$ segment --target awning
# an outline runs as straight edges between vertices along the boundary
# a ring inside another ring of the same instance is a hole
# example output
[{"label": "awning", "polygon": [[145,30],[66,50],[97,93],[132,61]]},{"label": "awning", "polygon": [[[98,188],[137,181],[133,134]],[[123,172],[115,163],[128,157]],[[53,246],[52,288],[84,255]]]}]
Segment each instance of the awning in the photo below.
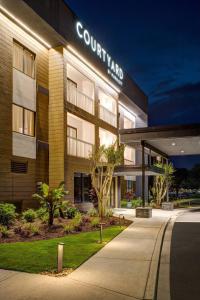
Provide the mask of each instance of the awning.
[{"label": "awning", "polygon": [[191,155],[196,155],[200,154],[200,124],[191,124],[189,125],[182,125],[166,126],[148,127],[142,128],[126,129],[120,130],[120,141],[125,144],[130,145],[137,149],[141,147],[142,140],[147,147],[147,148],[152,150],[151,155],[154,156],[159,154],[159,152],[165,156]]}]

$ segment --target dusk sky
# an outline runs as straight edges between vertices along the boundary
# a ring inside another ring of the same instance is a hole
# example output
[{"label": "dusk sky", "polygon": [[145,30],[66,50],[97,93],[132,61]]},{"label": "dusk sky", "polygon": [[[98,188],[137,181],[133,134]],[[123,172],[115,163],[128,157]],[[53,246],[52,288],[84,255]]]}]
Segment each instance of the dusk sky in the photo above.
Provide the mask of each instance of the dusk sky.
[{"label": "dusk sky", "polygon": [[[148,96],[149,104],[149,125],[179,124],[190,123],[200,123],[200,36],[199,32],[200,24],[200,1],[196,0],[176,0],[160,1],[156,0],[152,1],[144,0],[107,1],[81,0],[66,0],[66,2],[84,23],[86,23],[91,32],[133,78]],[[200,162],[200,156],[198,157],[176,159],[175,163],[177,167],[190,167],[196,162]]]}]

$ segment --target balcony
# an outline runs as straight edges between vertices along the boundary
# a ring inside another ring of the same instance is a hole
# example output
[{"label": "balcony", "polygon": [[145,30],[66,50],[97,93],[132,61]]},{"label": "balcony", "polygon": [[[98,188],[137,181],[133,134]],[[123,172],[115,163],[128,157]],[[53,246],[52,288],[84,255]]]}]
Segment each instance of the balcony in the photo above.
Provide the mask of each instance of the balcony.
[{"label": "balcony", "polygon": [[76,138],[70,137],[68,135],[67,140],[67,151],[68,155],[70,155],[74,156],[88,159],[93,150],[94,145],[90,143],[80,140]]},{"label": "balcony", "polygon": [[106,108],[102,105],[100,103],[99,108],[99,115],[100,119],[104,120],[106,122],[115,127],[117,126],[117,118],[116,114],[112,112]]},{"label": "balcony", "polygon": [[79,107],[84,110],[94,115],[94,99],[90,98],[90,97],[79,90],[68,81],[67,96],[67,101],[78,107]]}]

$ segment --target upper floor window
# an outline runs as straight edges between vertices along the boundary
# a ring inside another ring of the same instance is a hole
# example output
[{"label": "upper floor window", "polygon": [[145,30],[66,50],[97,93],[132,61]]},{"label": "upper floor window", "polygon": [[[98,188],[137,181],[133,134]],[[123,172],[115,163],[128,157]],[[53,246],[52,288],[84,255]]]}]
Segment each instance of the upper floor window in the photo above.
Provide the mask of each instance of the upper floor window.
[{"label": "upper floor window", "polygon": [[94,124],[93,124],[82,119],[72,114],[68,113],[67,114],[67,154],[70,155],[85,158],[89,158],[90,154],[92,153],[95,142],[95,129]]},{"label": "upper floor window", "polygon": [[30,51],[21,45],[16,42],[14,42],[13,45],[13,67],[27,75],[33,78],[35,78],[35,55]]},{"label": "upper floor window", "polygon": [[105,145],[103,146],[107,147],[111,145],[114,144],[117,138],[118,137],[114,134],[102,128],[99,128],[99,132],[100,146]]},{"label": "upper floor window", "polygon": [[35,114],[34,112],[17,105],[13,104],[12,109],[12,125],[13,131],[19,133],[30,136],[35,136]]},{"label": "upper floor window", "polygon": [[106,122],[115,127],[117,127],[117,103],[115,99],[109,95],[105,94],[103,91],[99,90],[99,95],[98,93],[99,101],[99,117]]},{"label": "upper floor window", "polygon": [[70,65],[68,63],[67,68],[67,101],[75,105],[92,114],[94,114],[94,83],[90,80],[84,75],[76,69]]},{"label": "upper floor window", "polygon": [[134,114],[132,113],[127,109],[125,107],[121,105],[119,105],[120,115],[120,128],[126,129],[135,128],[136,119]]}]

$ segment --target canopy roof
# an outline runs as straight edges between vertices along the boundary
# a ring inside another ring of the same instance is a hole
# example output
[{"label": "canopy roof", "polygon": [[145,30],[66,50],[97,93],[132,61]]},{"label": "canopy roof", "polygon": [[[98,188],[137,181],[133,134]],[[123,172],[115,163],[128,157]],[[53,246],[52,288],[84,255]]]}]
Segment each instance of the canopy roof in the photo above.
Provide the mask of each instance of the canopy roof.
[{"label": "canopy roof", "polygon": [[200,154],[200,124],[191,124],[189,125],[180,125],[166,126],[148,127],[142,128],[126,129],[120,130],[120,141],[125,144],[133,146],[135,148],[140,148],[143,141],[146,147],[152,150],[151,156],[160,154],[164,156],[193,155]]}]

